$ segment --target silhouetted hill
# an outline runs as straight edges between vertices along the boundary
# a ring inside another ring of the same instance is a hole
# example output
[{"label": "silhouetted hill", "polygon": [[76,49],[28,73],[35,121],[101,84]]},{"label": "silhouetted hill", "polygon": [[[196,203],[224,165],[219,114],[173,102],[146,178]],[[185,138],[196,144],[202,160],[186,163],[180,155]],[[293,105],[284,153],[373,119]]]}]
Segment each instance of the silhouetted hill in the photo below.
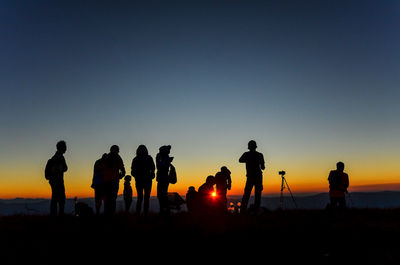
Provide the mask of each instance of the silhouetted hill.
[{"label": "silhouetted hill", "polygon": [[[349,207],[356,208],[400,208],[400,192],[394,191],[386,191],[382,192],[355,192],[350,194],[347,198],[347,203]],[[49,199],[31,199],[17,198],[15,199],[0,199],[0,215],[23,214],[49,214]],[[324,209],[329,201],[329,197],[327,193],[322,193],[318,194],[305,196],[294,196],[299,209]],[[279,206],[279,196],[266,196],[262,198],[262,206],[270,210],[276,210]],[[157,212],[159,208],[157,197],[152,197],[150,200],[150,212]],[[74,211],[74,199],[67,199],[65,209],[66,213],[72,214]],[[284,198],[284,209],[295,209],[292,199],[286,195]],[[94,209],[94,198],[83,198],[78,200],[86,203]],[[117,211],[123,211],[124,207],[121,195],[117,201]],[[241,196],[230,196],[228,201],[237,203],[241,200]],[[130,211],[134,213],[135,207],[136,199],[134,198]],[[181,209],[185,212],[185,206]],[[253,198],[251,198],[250,205],[252,202]]]}]

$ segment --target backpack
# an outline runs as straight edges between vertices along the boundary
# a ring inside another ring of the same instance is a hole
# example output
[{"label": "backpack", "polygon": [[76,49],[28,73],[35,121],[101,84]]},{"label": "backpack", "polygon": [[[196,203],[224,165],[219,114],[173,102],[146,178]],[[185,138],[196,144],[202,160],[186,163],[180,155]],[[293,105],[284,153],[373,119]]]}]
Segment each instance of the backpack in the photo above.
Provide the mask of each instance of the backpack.
[{"label": "backpack", "polygon": [[169,179],[169,183],[174,184],[178,183],[177,182],[177,176],[175,167],[171,164],[170,167],[169,173],[168,175]]},{"label": "backpack", "polygon": [[45,171],[45,179],[48,180],[52,179],[53,175],[53,169],[52,171],[53,165],[53,160],[51,159],[49,159],[46,164]]}]

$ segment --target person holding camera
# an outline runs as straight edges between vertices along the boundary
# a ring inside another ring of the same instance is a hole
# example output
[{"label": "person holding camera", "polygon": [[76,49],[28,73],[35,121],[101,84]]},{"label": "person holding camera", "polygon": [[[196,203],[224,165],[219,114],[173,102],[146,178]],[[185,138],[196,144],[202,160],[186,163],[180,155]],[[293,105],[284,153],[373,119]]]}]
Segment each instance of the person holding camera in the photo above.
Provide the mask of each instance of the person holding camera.
[{"label": "person holding camera", "polygon": [[247,179],[242,200],[240,209],[242,213],[246,212],[248,203],[253,187],[255,188],[255,195],[254,210],[258,210],[261,204],[261,196],[263,188],[263,177],[262,172],[265,168],[265,163],[264,158],[262,153],[256,151],[257,146],[256,141],[252,140],[248,142],[248,147],[249,151],[244,153],[239,160],[240,163],[246,163],[246,175]]},{"label": "person holding camera", "polygon": [[159,147],[159,152],[156,156],[156,164],[157,172],[156,176],[157,186],[157,197],[159,201],[160,211],[160,215],[169,214],[170,212],[168,201],[168,189],[170,181],[170,177],[169,172],[170,174],[171,163],[174,158],[169,156],[171,148],[170,144]]}]

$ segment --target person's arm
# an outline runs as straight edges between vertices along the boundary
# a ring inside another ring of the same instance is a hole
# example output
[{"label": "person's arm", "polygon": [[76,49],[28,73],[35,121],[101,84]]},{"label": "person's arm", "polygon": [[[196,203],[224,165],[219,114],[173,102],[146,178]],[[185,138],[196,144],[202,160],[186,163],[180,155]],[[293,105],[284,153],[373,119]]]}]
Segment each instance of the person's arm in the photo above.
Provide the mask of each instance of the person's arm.
[{"label": "person's arm", "polygon": [[241,157],[239,158],[239,162],[242,163],[246,163],[247,159],[246,160],[247,156],[247,153],[245,153],[247,152],[243,153]]},{"label": "person's arm", "polygon": [[123,161],[121,157],[119,157],[120,163],[120,178],[123,178],[124,177],[126,173]]},{"label": "person's arm", "polygon": [[149,155],[150,167],[150,173],[152,178],[156,177],[155,176],[155,165],[152,157],[150,156]]},{"label": "person's arm", "polygon": [[260,153],[260,168],[263,170],[265,170],[265,161],[263,156],[264,155]]},{"label": "person's arm", "polygon": [[65,158],[63,157],[62,156],[63,166],[63,172],[66,172],[68,169]]},{"label": "person's arm", "polygon": [[135,173],[136,167],[135,158],[133,158],[131,165],[131,174],[134,178],[135,177]]},{"label": "person's arm", "polygon": [[232,182],[230,174],[228,174],[227,182],[228,186],[228,191],[229,189],[230,191]]},{"label": "person's arm", "polygon": [[347,174],[345,172],[344,179],[344,186],[347,193],[347,190],[349,186],[349,179]]},{"label": "person's arm", "polygon": [[333,171],[330,171],[328,178],[328,181],[331,186],[331,183],[333,179]]}]

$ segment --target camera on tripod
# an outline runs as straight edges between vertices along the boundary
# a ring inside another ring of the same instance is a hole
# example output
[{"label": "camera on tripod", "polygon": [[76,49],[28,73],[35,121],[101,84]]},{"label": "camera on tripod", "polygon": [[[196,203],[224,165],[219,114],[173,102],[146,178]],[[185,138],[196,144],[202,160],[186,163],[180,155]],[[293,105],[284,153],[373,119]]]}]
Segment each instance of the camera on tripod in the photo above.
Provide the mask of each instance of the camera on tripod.
[{"label": "camera on tripod", "polygon": [[291,196],[293,202],[296,208],[297,208],[297,204],[290,189],[285,176],[286,172],[282,170],[278,172],[281,177],[282,182],[281,183],[280,203],[279,206],[281,210],[283,207],[283,199],[284,201],[283,191],[286,187],[287,188]]}]

